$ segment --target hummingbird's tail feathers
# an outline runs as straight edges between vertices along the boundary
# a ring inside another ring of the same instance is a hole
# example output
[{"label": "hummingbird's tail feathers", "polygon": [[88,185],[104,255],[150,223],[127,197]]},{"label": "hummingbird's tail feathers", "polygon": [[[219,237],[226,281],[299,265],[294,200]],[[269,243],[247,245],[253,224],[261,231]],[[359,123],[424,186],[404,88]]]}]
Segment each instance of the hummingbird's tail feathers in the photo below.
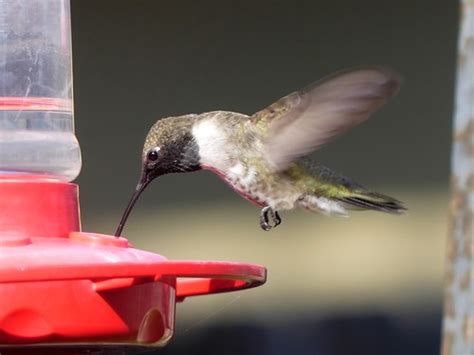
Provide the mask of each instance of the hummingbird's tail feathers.
[{"label": "hummingbird's tail feathers", "polygon": [[374,210],[383,212],[388,213],[397,214],[401,214],[408,210],[404,207],[402,202],[395,199],[391,197],[381,194],[373,192],[358,192],[338,199],[342,202],[345,203],[347,208],[351,209],[370,210]]}]

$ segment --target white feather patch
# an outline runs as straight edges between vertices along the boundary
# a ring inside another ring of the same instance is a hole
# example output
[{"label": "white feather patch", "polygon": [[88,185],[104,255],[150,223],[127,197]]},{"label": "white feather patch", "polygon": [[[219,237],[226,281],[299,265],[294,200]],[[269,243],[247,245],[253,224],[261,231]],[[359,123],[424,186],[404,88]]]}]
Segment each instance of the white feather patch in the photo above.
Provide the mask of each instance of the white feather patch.
[{"label": "white feather patch", "polygon": [[256,172],[257,174],[255,167],[252,166],[248,168],[246,174],[241,178],[240,183],[241,185],[247,187],[245,188],[249,188],[255,183],[256,177]]},{"label": "white feather patch", "polygon": [[342,216],[347,216],[347,211],[342,205],[342,204],[336,201],[323,197],[311,196],[307,196],[304,201],[307,208],[320,212],[330,215],[332,214]]},{"label": "white feather patch", "polygon": [[216,122],[211,119],[201,121],[194,125],[192,132],[195,139],[199,147],[199,152],[201,159],[201,164],[203,164],[218,168],[220,165],[225,154],[223,150],[226,139],[225,135],[219,128]]},{"label": "white feather patch", "polygon": [[241,178],[245,173],[245,169],[242,163],[241,164],[240,162],[236,164],[229,169],[229,177],[232,178]]}]

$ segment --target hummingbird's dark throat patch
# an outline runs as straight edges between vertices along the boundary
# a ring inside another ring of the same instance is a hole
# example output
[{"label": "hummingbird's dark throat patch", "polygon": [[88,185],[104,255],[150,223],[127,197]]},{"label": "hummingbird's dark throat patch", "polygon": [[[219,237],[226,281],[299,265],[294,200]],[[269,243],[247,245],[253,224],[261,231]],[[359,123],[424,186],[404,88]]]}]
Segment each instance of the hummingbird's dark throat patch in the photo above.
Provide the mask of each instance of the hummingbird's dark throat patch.
[{"label": "hummingbird's dark throat patch", "polygon": [[162,147],[161,152],[163,156],[162,160],[159,162],[161,170],[165,173],[191,172],[201,169],[200,163],[199,146],[191,133],[186,133],[174,139],[167,147]]}]

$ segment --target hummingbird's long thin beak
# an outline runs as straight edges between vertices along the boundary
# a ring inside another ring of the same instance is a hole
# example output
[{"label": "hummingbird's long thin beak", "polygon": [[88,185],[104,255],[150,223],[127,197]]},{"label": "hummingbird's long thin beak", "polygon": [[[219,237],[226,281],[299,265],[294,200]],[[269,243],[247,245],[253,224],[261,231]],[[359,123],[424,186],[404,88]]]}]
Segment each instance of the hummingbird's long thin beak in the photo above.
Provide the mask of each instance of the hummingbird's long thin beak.
[{"label": "hummingbird's long thin beak", "polygon": [[145,171],[144,171],[137,185],[136,189],[131,198],[126,208],[119,224],[115,233],[115,237],[120,237],[121,234],[128,217],[136,202],[141,194],[151,181],[152,179],[149,178]]}]

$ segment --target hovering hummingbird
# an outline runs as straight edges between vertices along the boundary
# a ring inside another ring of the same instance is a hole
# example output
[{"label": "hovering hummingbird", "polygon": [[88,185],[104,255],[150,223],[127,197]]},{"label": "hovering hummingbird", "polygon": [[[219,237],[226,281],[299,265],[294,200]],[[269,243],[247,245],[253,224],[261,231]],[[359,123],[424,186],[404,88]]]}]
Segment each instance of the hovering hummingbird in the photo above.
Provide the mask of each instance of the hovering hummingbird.
[{"label": "hovering hummingbird", "polygon": [[260,226],[266,231],[282,223],[278,211],[300,208],[329,215],[346,215],[348,210],[373,210],[391,213],[400,213],[405,210],[401,202],[393,198],[367,189],[356,182],[310,160],[305,156],[356,125],[363,122],[399,90],[400,82],[399,76],[386,69],[369,67],[344,71],[333,75],[286,96],[264,109],[250,116],[244,114],[226,111],[217,111],[164,118],[157,121],[150,129],[143,148],[141,177],[115,234],[120,235],[130,212],[141,193],[153,179],[163,174],[189,172],[205,169],[214,172],[243,197],[261,207]]}]

